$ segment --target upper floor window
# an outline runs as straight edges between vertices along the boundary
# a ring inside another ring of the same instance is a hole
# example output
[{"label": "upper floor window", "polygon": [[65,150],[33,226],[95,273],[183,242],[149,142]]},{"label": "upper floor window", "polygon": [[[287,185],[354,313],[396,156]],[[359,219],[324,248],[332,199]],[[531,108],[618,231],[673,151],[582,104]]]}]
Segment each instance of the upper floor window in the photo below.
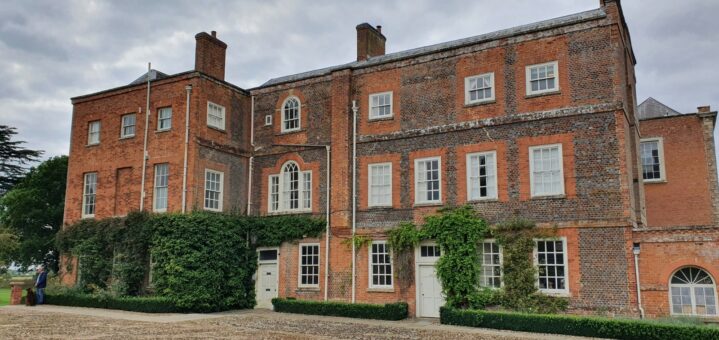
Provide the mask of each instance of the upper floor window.
[{"label": "upper floor window", "polygon": [[295,97],[291,97],[286,99],[282,107],[282,132],[286,132],[299,130],[301,128],[300,124],[301,110],[300,100]]},{"label": "upper floor window", "polygon": [[390,249],[388,245],[385,241],[373,241],[369,247],[370,257],[370,283],[369,281],[370,288],[392,288],[393,284],[393,273]]},{"label": "upper floor window", "polygon": [[271,175],[269,178],[269,203],[268,207],[270,212],[278,212],[307,211],[311,210],[311,194],[312,180],[311,171],[301,171],[295,162],[288,162],[283,166],[280,175]]},{"label": "upper floor window", "polygon": [[393,116],[392,99],[392,92],[384,92],[382,93],[371,94],[369,98],[370,110],[370,114],[369,118],[372,119],[385,118]]},{"label": "upper floor window", "polygon": [[222,211],[223,191],[223,181],[224,173],[222,172],[206,169],[205,172],[205,185],[204,206],[205,210],[218,211]]},{"label": "upper floor window", "polygon": [[527,95],[540,94],[550,92],[558,91],[558,65],[557,61],[547,63],[527,66],[526,69],[526,79]]},{"label": "upper floor window", "polygon": [[221,130],[225,130],[225,107],[208,101],[207,114],[207,125]]},{"label": "upper floor window", "polygon": [[82,217],[94,217],[95,213],[96,198],[97,178],[97,174],[98,173],[94,172],[84,174],[84,183],[83,194]]},{"label": "upper floor window", "polygon": [[429,158],[415,160],[415,203],[437,203],[441,202],[441,180],[440,157],[435,157]]},{"label": "upper floor window", "polygon": [[486,240],[480,244],[480,257],[481,261],[480,282],[480,287],[501,288],[502,264],[501,247],[493,240]]},{"label": "upper floor window", "polygon": [[496,152],[490,152],[467,154],[467,190],[469,200],[492,199],[497,199],[496,157]]},{"label": "upper floor window", "polygon": [[563,239],[559,240],[536,240],[536,261],[538,268],[538,287],[540,291],[552,293],[567,293],[566,241]]},{"label": "upper floor window", "polygon": [[562,144],[554,144],[552,145],[546,145],[531,147],[529,148],[530,182],[531,197],[543,196],[564,195],[564,187],[562,153]]},{"label": "upper floor window", "polygon": [[160,164],[156,164],[154,168],[155,172],[154,188],[153,201],[153,210],[157,212],[164,212],[167,210],[168,200],[168,189],[169,167],[169,163],[164,163]]},{"label": "upper floor window", "polygon": [[717,316],[716,286],[713,279],[707,272],[699,268],[693,267],[686,267],[675,272],[670,281],[670,294],[671,314],[679,315]]},{"label": "upper floor window", "polygon": [[136,118],[135,114],[122,115],[121,120],[122,124],[121,125],[121,138],[131,137],[135,136]]},{"label": "upper floor window", "polygon": [[492,101],[495,99],[494,88],[494,73],[487,73],[481,75],[473,76],[465,78],[465,104],[472,104]]},{"label": "upper floor window", "polygon": [[320,267],[319,263],[320,257],[320,249],[319,244],[300,244],[300,262],[299,285],[301,287],[319,287],[319,271]]},{"label": "upper floor window", "polygon": [[171,128],[172,116],[172,109],[171,107],[167,107],[165,108],[160,108],[158,111],[158,125],[157,130],[160,131],[168,130]]},{"label": "upper floor window", "polygon": [[665,180],[663,145],[663,140],[660,138],[649,138],[647,139],[642,139],[640,144],[642,165],[643,178],[645,182],[657,182]]},{"label": "upper floor window", "polygon": [[379,164],[370,164],[368,176],[369,178],[368,185],[369,197],[368,206],[392,206],[392,163],[381,163]]},{"label": "upper floor window", "polygon": [[99,144],[100,142],[100,129],[101,125],[100,121],[93,121],[88,123],[88,145],[92,145]]}]

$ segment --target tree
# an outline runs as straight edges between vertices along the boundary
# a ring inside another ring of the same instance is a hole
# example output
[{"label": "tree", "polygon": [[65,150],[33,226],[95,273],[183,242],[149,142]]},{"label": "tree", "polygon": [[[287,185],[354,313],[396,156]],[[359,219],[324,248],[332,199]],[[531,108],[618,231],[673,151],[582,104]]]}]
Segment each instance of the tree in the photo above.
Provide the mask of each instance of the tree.
[{"label": "tree", "polygon": [[67,172],[68,156],[61,156],[52,158],[31,169],[28,174],[0,199],[0,223],[15,232],[19,237],[19,247],[3,260],[14,262],[21,267],[25,267],[36,264],[45,263],[53,270],[57,270],[57,263],[59,254],[54,244],[55,235],[60,228],[62,223],[64,210],[64,201]]},{"label": "tree", "polygon": [[25,141],[12,141],[12,136],[18,133],[15,128],[4,125],[0,125],[0,197],[9,190],[21,179],[27,170],[24,165],[38,160],[38,158],[43,151],[29,150],[21,146]]},{"label": "tree", "polygon": [[16,253],[19,248],[19,238],[15,231],[5,227],[0,227],[0,274],[4,274],[7,270],[9,263],[5,260],[13,254]]}]

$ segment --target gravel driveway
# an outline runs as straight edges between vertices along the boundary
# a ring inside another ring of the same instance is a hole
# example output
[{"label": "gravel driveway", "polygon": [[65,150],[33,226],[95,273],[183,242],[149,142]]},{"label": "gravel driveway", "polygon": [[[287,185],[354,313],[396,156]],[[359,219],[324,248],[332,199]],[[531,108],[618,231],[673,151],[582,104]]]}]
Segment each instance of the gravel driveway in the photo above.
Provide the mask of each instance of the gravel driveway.
[{"label": "gravel driveway", "polygon": [[437,320],[409,320],[396,322],[276,313],[264,310],[242,311],[208,314],[148,314],[85,308],[53,306],[27,307],[21,306],[0,307],[0,339],[141,339],[174,338],[199,339],[214,338],[255,339],[467,339],[556,339],[556,336],[439,325]]}]

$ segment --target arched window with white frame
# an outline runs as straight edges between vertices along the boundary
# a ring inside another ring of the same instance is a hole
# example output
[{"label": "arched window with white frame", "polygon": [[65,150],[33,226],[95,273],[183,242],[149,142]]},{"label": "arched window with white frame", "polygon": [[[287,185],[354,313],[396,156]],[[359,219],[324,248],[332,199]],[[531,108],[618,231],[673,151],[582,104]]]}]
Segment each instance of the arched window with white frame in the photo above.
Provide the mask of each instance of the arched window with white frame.
[{"label": "arched window with white frame", "polygon": [[670,280],[670,295],[671,315],[717,316],[717,311],[716,287],[715,282],[708,272],[702,269],[695,267],[685,267],[676,271],[672,276]]},{"label": "arched window with white frame", "polygon": [[288,97],[284,102],[282,106],[282,117],[281,128],[282,132],[288,132],[293,131],[300,130],[301,126],[300,122],[301,112],[301,105],[299,99],[296,97]]},{"label": "arched window with white frame", "polygon": [[312,193],[311,195],[312,181],[311,171],[301,171],[297,163],[290,161],[282,165],[280,174],[270,175],[268,183],[269,189],[268,210],[273,213],[278,212],[294,212],[311,211]]}]

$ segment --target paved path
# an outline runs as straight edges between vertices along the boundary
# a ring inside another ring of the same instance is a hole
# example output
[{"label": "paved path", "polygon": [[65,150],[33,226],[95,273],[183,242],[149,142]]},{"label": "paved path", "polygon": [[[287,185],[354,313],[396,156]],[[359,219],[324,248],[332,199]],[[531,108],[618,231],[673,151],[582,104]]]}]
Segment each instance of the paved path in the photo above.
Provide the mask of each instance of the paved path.
[{"label": "paved path", "polygon": [[0,306],[0,339],[141,339],[174,338],[200,339],[213,338],[254,339],[464,339],[557,339],[559,336],[439,325],[437,320],[425,319],[404,320],[399,322],[276,313],[264,310],[248,310],[206,314],[149,314],[89,308],[50,306],[27,307],[23,306]]}]

